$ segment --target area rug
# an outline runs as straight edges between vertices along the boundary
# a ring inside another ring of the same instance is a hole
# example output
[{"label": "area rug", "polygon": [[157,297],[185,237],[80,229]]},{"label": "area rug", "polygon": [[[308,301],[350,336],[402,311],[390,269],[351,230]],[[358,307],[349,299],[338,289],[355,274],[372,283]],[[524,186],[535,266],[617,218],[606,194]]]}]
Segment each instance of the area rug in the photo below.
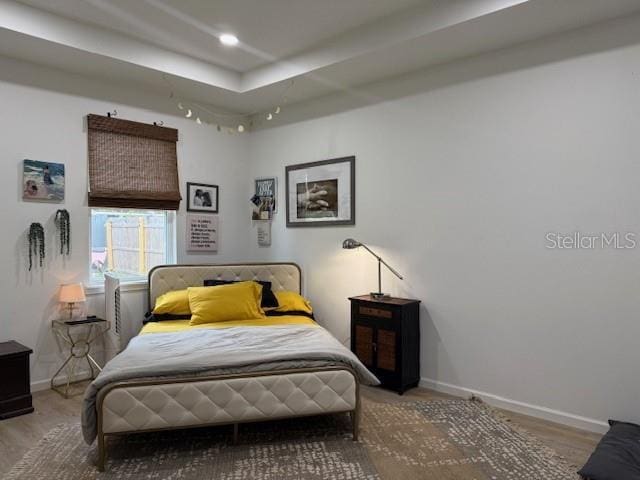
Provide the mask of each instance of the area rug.
[{"label": "area rug", "polygon": [[574,467],[570,466],[552,450],[526,432],[516,427],[505,417],[484,404],[467,400],[435,400],[410,402],[365,404],[362,438],[381,478],[392,480],[417,480],[421,479],[452,480],[579,480]]},{"label": "area rug", "polygon": [[350,437],[351,425],[347,414],[241,425],[239,444],[232,445],[230,426],[114,437],[110,442],[107,470],[99,474],[93,465],[98,451],[83,442],[78,423],[63,425],[51,431],[9,473],[5,480],[53,479],[60,480],[105,480],[110,479],[201,480],[419,480],[575,480],[575,472],[540,442],[516,428],[486,406],[465,400],[450,400],[380,403],[364,400],[363,405],[360,442],[353,442]]},{"label": "area rug", "polygon": [[122,479],[185,480],[297,480],[301,479],[320,480],[378,480],[379,478],[363,444],[351,440],[351,426],[349,417],[345,414],[241,425],[238,445],[231,444],[232,431],[230,426],[118,436],[109,439],[108,460],[105,472],[96,472],[97,447],[87,446],[82,438],[80,425],[76,423],[59,426],[51,431],[12,469],[4,480],[102,480]]}]

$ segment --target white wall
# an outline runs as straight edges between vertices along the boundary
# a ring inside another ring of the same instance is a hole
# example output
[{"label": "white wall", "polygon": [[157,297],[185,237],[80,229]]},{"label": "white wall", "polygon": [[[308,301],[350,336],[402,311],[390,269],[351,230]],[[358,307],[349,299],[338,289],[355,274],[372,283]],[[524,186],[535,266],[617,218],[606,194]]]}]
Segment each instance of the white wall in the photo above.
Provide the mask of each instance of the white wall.
[{"label": "white wall", "polygon": [[[639,250],[552,250],[545,248],[546,232],[636,232],[640,241],[640,116],[640,42],[598,51],[611,40],[627,38],[630,26],[640,32],[640,22],[608,25],[446,66],[399,82],[422,92],[411,97],[254,133],[250,137],[251,172],[256,176],[279,175],[279,205],[285,205],[284,165],[356,154],[357,221],[355,227],[286,229],[284,210],[273,221],[272,248],[257,248],[253,231],[251,257],[299,261],[306,274],[306,290],[322,322],[342,340],[349,338],[348,296],[376,290],[375,260],[365,252],[341,251],[341,241],[349,236],[366,242],[406,276],[403,283],[384,273],[383,287],[388,293],[421,299],[422,358],[420,371],[426,385],[457,393],[480,392],[491,402],[599,431],[608,417],[640,421],[639,347],[640,263]],[[594,51],[571,55],[573,49],[596,44]],[[315,104],[340,104],[339,100],[323,99]],[[565,58],[543,59],[562,51]]]},{"label": "white wall", "polygon": [[[0,62],[0,129],[3,133],[0,151],[0,160],[3,173],[0,177],[1,225],[0,247],[3,272],[0,276],[0,341],[14,339],[34,349],[32,360],[32,379],[37,389],[45,385],[63,358],[53,338],[49,321],[57,316],[57,290],[60,282],[87,281],[89,263],[89,210],[87,206],[87,148],[85,118],[88,113],[104,114],[116,108],[119,117],[148,123],[162,119],[166,125],[179,129],[178,156],[182,196],[186,197],[186,181],[218,184],[220,188],[220,249],[217,255],[188,255],[184,253],[186,202],[182,202],[177,221],[177,240],[178,262],[187,263],[238,261],[245,258],[247,199],[241,183],[246,176],[245,143],[239,135],[220,134],[211,127],[198,125],[193,121],[120,103],[46,89],[31,85],[36,78],[57,87],[64,84],[64,90],[92,93],[100,91],[107,93],[116,88],[127,98],[147,96],[148,103],[154,103],[152,95],[31,66],[3,58]],[[22,200],[21,177],[22,161],[26,158],[65,163],[66,187],[65,200],[61,204],[26,202]],[[31,222],[39,222],[45,225],[48,244],[46,266],[29,273],[26,261],[27,244],[25,234]],[[72,255],[63,259],[55,250],[56,229],[52,221],[57,208],[66,208],[71,214]],[[124,294],[123,313],[127,320],[139,324],[146,307],[144,291],[135,291]],[[88,301],[89,312],[104,316],[104,301],[100,294]]]}]

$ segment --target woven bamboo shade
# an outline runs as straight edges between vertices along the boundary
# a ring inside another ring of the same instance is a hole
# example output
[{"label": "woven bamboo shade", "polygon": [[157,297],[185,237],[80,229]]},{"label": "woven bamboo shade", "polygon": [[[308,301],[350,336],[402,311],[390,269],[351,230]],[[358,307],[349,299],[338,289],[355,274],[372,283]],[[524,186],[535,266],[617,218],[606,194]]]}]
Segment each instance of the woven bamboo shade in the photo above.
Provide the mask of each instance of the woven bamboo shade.
[{"label": "woven bamboo shade", "polygon": [[176,145],[178,138],[178,131],[174,129],[90,114],[88,119],[89,193],[89,206],[106,207],[164,209],[177,211],[181,200],[178,177]]}]

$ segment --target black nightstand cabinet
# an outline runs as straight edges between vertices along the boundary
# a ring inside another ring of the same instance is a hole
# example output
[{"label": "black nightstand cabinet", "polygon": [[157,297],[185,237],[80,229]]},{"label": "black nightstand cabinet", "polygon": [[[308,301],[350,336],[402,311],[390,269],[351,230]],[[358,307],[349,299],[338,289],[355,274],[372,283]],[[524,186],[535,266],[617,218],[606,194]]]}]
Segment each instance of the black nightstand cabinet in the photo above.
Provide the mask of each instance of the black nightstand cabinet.
[{"label": "black nightstand cabinet", "polygon": [[0,420],[1,420],[33,412],[32,402],[32,398],[30,390],[30,375],[29,356],[32,352],[32,350],[14,341],[0,343]]},{"label": "black nightstand cabinet", "polygon": [[401,394],[408,389],[417,386],[420,378],[420,353],[419,300],[395,298],[377,299],[365,295],[350,298],[351,304],[351,349],[368,369],[378,377],[384,387],[394,390]]}]

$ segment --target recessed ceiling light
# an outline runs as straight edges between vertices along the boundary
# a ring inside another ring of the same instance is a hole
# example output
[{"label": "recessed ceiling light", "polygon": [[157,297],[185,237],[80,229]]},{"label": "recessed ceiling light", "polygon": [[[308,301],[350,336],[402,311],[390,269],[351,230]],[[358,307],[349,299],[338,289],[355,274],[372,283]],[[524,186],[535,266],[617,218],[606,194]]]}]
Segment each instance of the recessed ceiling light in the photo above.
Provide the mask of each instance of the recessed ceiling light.
[{"label": "recessed ceiling light", "polygon": [[227,33],[220,35],[219,39],[222,44],[226,46],[236,46],[239,42],[238,38],[234,35],[232,34]]}]

